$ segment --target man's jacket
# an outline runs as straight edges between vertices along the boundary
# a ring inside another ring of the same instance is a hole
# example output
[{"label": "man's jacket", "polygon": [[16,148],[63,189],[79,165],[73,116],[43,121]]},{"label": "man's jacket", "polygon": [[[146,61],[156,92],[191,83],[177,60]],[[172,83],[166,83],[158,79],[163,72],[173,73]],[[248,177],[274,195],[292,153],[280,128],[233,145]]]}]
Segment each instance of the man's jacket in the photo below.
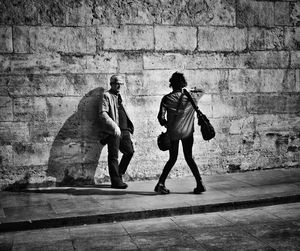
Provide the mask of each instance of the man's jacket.
[{"label": "man's jacket", "polygon": [[[99,105],[99,115],[101,126],[101,132],[109,134],[114,134],[114,133],[119,125],[118,103],[118,95],[113,92],[112,90],[109,90],[105,92],[104,91],[102,100]],[[132,121],[130,120],[128,115],[126,111],[125,112],[127,119],[128,127],[129,131],[133,134],[134,130],[134,127]]]}]

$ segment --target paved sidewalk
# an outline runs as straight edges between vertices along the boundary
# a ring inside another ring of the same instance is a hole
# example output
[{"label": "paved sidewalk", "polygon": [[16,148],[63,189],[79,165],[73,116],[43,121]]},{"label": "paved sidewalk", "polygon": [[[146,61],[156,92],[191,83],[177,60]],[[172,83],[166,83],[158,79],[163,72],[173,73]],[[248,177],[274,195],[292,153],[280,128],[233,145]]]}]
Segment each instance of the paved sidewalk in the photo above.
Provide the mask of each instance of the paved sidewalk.
[{"label": "paved sidewalk", "polygon": [[198,251],[226,250],[234,251],[247,250],[274,251],[278,250],[299,251],[300,243],[300,203],[293,203],[246,209],[207,213],[188,215],[172,216],[148,219],[76,226],[0,233],[0,251],[27,251],[40,250],[47,251],[60,250],[67,251],[112,250],[171,251],[193,250]]},{"label": "paved sidewalk", "polygon": [[128,182],[129,187],[125,190],[111,189],[109,183],[96,187],[86,187],[44,188],[19,192],[0,192],[0,231],[8,231],[66,226],[119,221],[176,215],[210,212],[270,205],[295,202],[300,202],[300,168],[293,169],[279,169],[230,174],[207,176],[202,176],[208,191],[200,195],[196,195],[192,193],[195,184],[194,177],[189,177],[174,179],[168,179],[166,185],[172,192],[168,195],[157,195],[153,190],[157,181],[144,181]]}]

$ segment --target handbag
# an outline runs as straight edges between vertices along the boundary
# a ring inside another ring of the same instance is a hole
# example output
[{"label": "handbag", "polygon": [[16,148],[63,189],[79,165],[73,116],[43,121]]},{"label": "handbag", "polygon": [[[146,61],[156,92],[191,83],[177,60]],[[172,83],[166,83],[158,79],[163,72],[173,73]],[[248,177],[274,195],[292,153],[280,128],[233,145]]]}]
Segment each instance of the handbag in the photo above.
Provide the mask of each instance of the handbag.
[{"label": "handbag", "polygon": [[215,137],[215,131],[209,120],[206,116],[206,115],[201,112],[198,106],[197,107],[189,92],[185,89],[184,88],[184,93],[188,98],[188,99],[191,103],[197,114],[198,122],[198,124],[201,128],[201,132],[203,139],[207,141],[210,140]]},{"label": "handbag", "polygon": [[162,151],[166,151],[170,149],[170,145],[171,145],[170,141],[170,137],[168,132],[163,132],[158,136],[157,140],[157,144],[160,150]]}]

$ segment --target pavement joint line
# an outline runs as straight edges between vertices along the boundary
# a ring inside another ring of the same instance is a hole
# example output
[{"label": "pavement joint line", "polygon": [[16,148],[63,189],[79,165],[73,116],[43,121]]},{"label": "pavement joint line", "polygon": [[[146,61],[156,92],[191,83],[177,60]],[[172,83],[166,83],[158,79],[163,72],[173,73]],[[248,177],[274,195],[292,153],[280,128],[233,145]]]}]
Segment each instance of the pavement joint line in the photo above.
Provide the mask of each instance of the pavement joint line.
[{"label": "pavement joint line", "polygon": [[87,224],[96,224],[134,220],[153,218],[165,217],[179,215],[183,215],[205,213],[251,208],[281,204],[300,202],[300,194],[295,195],[285,196],[275,196],[267,198],[249,200],[225,202],[212,204],[183,206],[171,208],[165,208],[149,209],[142,211],[121,212],[117,213],[105,214],[83,215],[59,218],[32,220],[27,220],[15,222],[0,223],[0,232],[20,231],[37,229],[48,228],[53,228],[82,225]]}]

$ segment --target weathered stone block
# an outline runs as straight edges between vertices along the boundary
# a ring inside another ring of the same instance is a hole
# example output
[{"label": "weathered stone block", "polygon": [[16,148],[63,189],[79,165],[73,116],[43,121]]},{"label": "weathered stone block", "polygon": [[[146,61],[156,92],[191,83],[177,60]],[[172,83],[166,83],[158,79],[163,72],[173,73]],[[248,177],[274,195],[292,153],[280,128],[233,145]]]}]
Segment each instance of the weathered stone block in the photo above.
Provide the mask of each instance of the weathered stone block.
[{"label": "weathered stone block", "polygon": [[65,95],[63,96],[82,96],[86,94],[93,89],[94,89],[100,86],[100,84],[97,85],[95,82],[89,81],[87,80],[91,79],[86,77],[88,76],[81,74],[72,74],[66,76],[66,81],[64,86],[63,86]]},{"label": "weathered stone block", "polygon": [[33,121],[28,124],[29,128],[30,141],[33,142],[53,142],[58,133],[62,126],[62,123],[57,122],[37,121]]},{"label": "weathered stone block", "polygon": [[13,155],[12,146],[10,145],[6,145],[4,146],[0,146],[0,164],[1,168],[3,166],[11,166],[13,162]]},{"label": "weathered stone block", "polygon": [[42,121],[46,120],[47,115],[47,111],[46,102],[45,98],[35,97],[26,97],[22,98],[15,98],[13,102],[14,110],[14,121],[28,121],[35,120]]},{"label": "weathered stone block", "polygon": [[290,2],[275,2],[275,25],[286,26],[284,25],[288,26],[291,24],[290,19]]},{"label": "weathered stone block", "polygon": [[291,54],[291,68],[300,68],[300,51],[292,51],[290,52]]},{"label": "weathered stone block", "polygon": [[39,7],[38,11],[40,12],[39,15],[39,23],[42,25],[46,25],[51,26],[49,25],[60,26],[65,26],[66,24],[66,20],[67,6],[65,5],[68,1],[62,1],[58,2],[54,1],[52,1]]},{"label": "weathered stone block", "polygon": [[285,30],[285,45],[288,49],[295,50],[299,50],[300,48],[300,27],[293,27],[295,28],[290,27],[286,27]]},{"label": "weathered stone block", "polygon": [[9,97],[4,96],[0,96],[0,121],[13,121],[13,114],[12,103],[12,99]]},{"label": "weathered stone block", "polygon": [[270,27],[274,26],[275,21],[274,18],[274,3],[265,1],[261,2],[245,0],[238,0],[237,3],[237,7],[236,11],[237,15],[236,20],[237,26],[247,27],[256,26],[263,26]]},{"label": "weathered stone block", "polygon": [[87,48],[89,49],[89,53],[95,52],[96,48],[94,42],[94,48],[91,43],[91,38],[87,39],[87,33],[85,28],[77,27],[79,28],[71,27],[44,27],[38,26],[32,27],[22,26],[14,27],[14,47],[16,52],[21,53],[34,53],[52,52],[75,53],[83,54],[87,53]]},{"label": "weathered stone block", "polygon": [[64,55],[62,56],[58,54],[52,53],[48,53],[44,54],[30,54],[16,55],[12,56],[10,61],[11,71],[15,74],[42,74],[46,73],[50,74],[63,73],[83,73],[86,69],[87,58],[78,56],[72,56]]},{"label": "weathered stone block", "polygon": [[[112,75],[100,74],[85,74],[85,82],[86,86],[82,86],[80,85],[82,84],[78,83],[82,89],[80,93],[85,95],[91,91],[96,90],[98,91],[98,88],[106,89],[105,90],[110,88],[109,80],[111,76]],[[94,95],[94,93],[91,93],[91,95]],[[98,95],[98,92],[95,94]]]},{"label": "weathered stone block", "polygon": [[143,68],[143,59],[142,54],[132,53],[123,53],[118,55],[119,57],[118,59],[119,63],[119,67],[120,73],[138,73],[142,72]]},{"label": "weathered stone block", "polygon": [[139,139],[141,139],[146,136],[148,138],[152,137],[156,137],[161,131],[163,129],[158,122],[157,118],[157,114],[153,114],[155,113],[152,114],[147,116],[147,119],[142,120],[140,117],[134,119],[135,125],[135,131],[134,138]]},{"label": "weathered stone block", "polygon": [[293,133],[291,132],[297,133],[300,128],[300,117],[295,114],[264,114],[262,115],[255,115],[255,124],[257,132],[261,133],[262,134],[267,134],[274,133],[272,134],[281,133],[282,135],[286,135],[289,133]]},{"label": "weathered stone block", "polygon": [[28,142],[30,137],[29,136],[29,131],[28,124],[23,122],[0,122],[0,144],[3,145],[9,145],[13,142]]},{"label": "weathered stone block", "polygon": [[[86,164],[89,164],[90,164],[90,168],[92,164],[96,164],[93,169],[94,169],[94,174],[98,163],[98,162],[102,148],[103,148],[99,141],[100,140],[90,141],[85,141],[87,140],[83,141],[81,146],[82,158],[82,162]],[[88,168],[89,165],[87,165]]]},{"label": "weathered stone block", "polygon": [[243,53],[239,53],[235,52],[236,53],[194,53],[194,54],[187,57],[185,57],[186,64],[185,68],[188,69],[215,69],[222,68],[220,69],[229,68],[244,68],[246,67],[245,62],[247,58],[247,54]]},{"label": "weathered stone block", "polygon": [[14,157],[13,165],[16,166],[21,166],[40,165],[46,165],[48,162],[50,154],[50,151],[52,143],[31,143],[17,142],[12,145],[13,149],[13,159]]},{"label": "weathered stone block", "polygon": [[88,54],[95,54],[97,50],[96,32],[96,28],[94,27],[86,27],[86,44],[87,42],[86,49],[87,47],[86,52]]},{"label": "weathered stone block", "polygon": [[47,112],[47,117],[49,121],[65,121],[70,117],[77,111],[77,107],[81,98],[79,97],[50,97],[46,98],[47,105],[47,109],[48,113]]},{"label": "weathered stone block", "polygon": [[88,5],[88,1],[86,1],[80,0],[82,1],[73,2],[73,6],[68,6],[66,16],[66,24],[69,26],[87,26],[91,25],[91,22],[92,10],[91,6]]},{"label": "weathered stone block", "polygon": [[241,92],[239,93],[248,92],[258,92],[259,90],[259,86],[256,86],[260,84],[259,74],[260,70],[248,70],[244,69],[242,70],[233,70],[229,71],[229,90],[233,92]]},{"label": "weathered stone block", "polygon": [[299,92],[300,92],[300,69],[296,70],[296,91]]},{"label": "weathered stone block", "polygon": [[[148,114],[147,118],[150,119],[154,120],[158,119],[156,118],[158,113],[161,100],[164,94],[160,94],[162,95],[160,96],[140,96],[132,97],[125,103],[126,107],[126,110],[129,114],[130,118],[134,120],[133,122],[140,121],[144,121],[145,119],[145,114]],[[166,94],[170,92],[170,91],[166,93],[165,94]]]},{"label": "weathered stone block", "polygon": [[164,53],[144,54],[144,69],[179,69],[183,70],[185,69],[189,70],[194,69],[202,69],[235,68],[244,68],[248,67],[245,64],[249,56],[247,53],[199,53],[186,54],[174,53]]},{"label": "weathered stone block", "polygon": [[127,26],[122,26],[118,28],[109,26],[98,26],[96,31],[97,35],[96,39],[97,43],[97,50],[154,50],[154,45],[153,26],[147,26],[125,25]]},{"label": "weathered stone block", "polygon": [[175,71],[176,70],[147,70],[143,72],[143,80],[144,94],[151,95],[161,95],[169,93],[171,90],[169,87],[169,80],[172,75]]},{"label": "weathered stone block", "polygon": [[87,16],[91,15],[92,9],[91,2],[83,0],[77,1],[59,1],[41,2],[44,4],[35,3],[38,9],[39,15],[39,22],[43,25],[66,26],[64,25],[71,26],[83,26],[91,24],[90,20]]},{"label": "weathered stone block", "polygon": [[[228,75],[227,71],[221,70],[187,70],[183,72],[188,84],[188,88],[196,87],[204,89],[204,91],[208,93],[213,92],[218,92],[227,88],[227,81]],[[168,93],[172,90],[169,86],[169,80],[172,75],[175,71],[167,70],[150,70],[148,71],[144,71],[143,78],[135,77],[134,76],[130,77],[130,81],[135,81],[139,87],[138,93],[142,95],[163,95]]]},{"label": "weathered stone block", "polygon": [[10,93],[12,93],[12,89],[9,83],[10,83],[10,77],[8,76],[6,77],[0,77],[0,96],[10,96]]},{"label": "weathered stone block", "polygon": [[249,39],[248,46],[250,50],[282,50],[284,47],[284,32],[283,28],[273,28],[269,29],[263,28],[250,28],[249,31]]},{"label": "weathered stone block", "polygon": [[247,97],[242,95],[213,95],[212,98],[212,108],[213,118],[217,118],[236,117],[243,117],[247,115]]},{"label": "weathered stone block", "polygon": [[215,69],[217,70],[188,70],[184,71],[184,74],[186,78],[189,87],[194,87],[201,88],[207,93],[217,93],[228,90],[228,71],[226,70],[219,70]]},{"label": "weathered stone block", "polygon": [[183,69],[186,63],[186,59],[190,56],[189,55],[185,55],[178,53],[144,53],[143,56],[144,69],[146,70],[165,69]]},{"label": "weathered stone block", "polygon": [[252,114],[278,114],[283,113],[281,114],[290,113],[295,113],[299,112],[300,107],[299,105],[300,99],[299,95],[280,95],[282,96],[275,95],[254,95],[249,97],[247,106],[247,110]]},{"label": "weathered stone block", "polygon": [[66,83],[66,77],[64,76],[50,75],[46,76],[42,75],[35,75],[31,74],[26,76],[11,76],[8,83],[9,87],[9,94],[16,97],[29,96],[39,96],[41,95],[46,96],[50,95],[59,96],[65,95],[69,92],[71,94],[75,94],[69,88]]},{"label": "weathered stone block", "polygon": [[[235,1],[230,0],[228,1],[223,1],[217,0],[215,1],[206,1],[201,2],[193,1],[187,1],[184,7],[178,14],[179,24],[192,25],[202,25],[225,26],[235,26],[236,20]],[[175,14],[171,8],[167,15]],[[174,6],[171,2],[169,7],[174,8]],[[177,21],[176,15],[173,23]]]},{"label": "weathered stone block", "polygon": [[[59,27],[41,27],[38,26],[34,27],[20,26],[14,28],[14,43],[15,51],[21,53],[27,53],[38,52],[38,53],[51,51],[49,52],[77,53],[83,53],[83,54],[87,52],[87,36],[85,28]],[[95,45],[92,51],[94,53],[96,49]],[[88,48],[90,49],[89,52],[91,51],[91,45],[89,44]]]},{"label": "weathered stone block", "polygon": [[0,52],[3,53],[9,53],[13,51],[12,40],[12,28],[10,27],[0,27]]},{"label": "weathered stone block", "polygon": [[129,24],[152,24],[156,21],[160,20],[161,6],[155,2],[151,1],[145,2],[141,1],[121,2],[114,0],[108,3],[99,1],[93,3],[93,12],[91,16],[92,23],[101,25],[104,24],[112,25]]},{"label": "weathered stone block", "polygon": [[255,117],[253,116],[249,116],[242,118],[238,119],[234,119],[230,121],[230,125],[229,132],[230,134],[247,135],[253,135],[255,130]]},{"label": "weathered stone block", "polygon": [[261,74],[260,78],[261,82],[261,86],[260,91],[263,92],[294,92],[296,88],[295,85],[296,87],[295,71],[286,69],[287,70],[261,70]]},{"label": "weathered stone block", "polygon": [[119,56],[115,53],[108,53],[102,52],[102,53],[92,56],[86,56],[86,60],[87,60],[86,66],[85,73],[116,73],[118,65],[117,59],[118,57]]},{"label": "weathered stone block", "polygon": [[[137,166],[137,168],[135,168],[134,172],[138,173],[138,171],[147,172],[149,171],[147,170],[142,171],[142,169],[146,169],[143,163],[141,162],[145,159],[142,157],[146,154],[144,153],[150,153],[146,161],[152,162],[152,166],[154,169],[153,161],[157,163],[158,163],[158,164],[154,166],[160,168],[161,170],[162,166],[158,167],[159,163],[159,162],[165,162],[168,158],[168,154],[164,154],[158,149],[156,141],[156,137],[151,139],[145,140],[137,140],[136,142],[135,149],[136,149],[134,161],[140,163],[140,166]],[[148,164],[148,168],[150,163],[146,163]],[[160,171],[156,172],[160,174]],[[165,129],[160,128],[163,130]]]},{"label": "weathered stone block", "polygon": [[299,93],[294,93],[287,96],[285,111],[288,113],[292,113],[299,114],[300,110],[300,97]]},{"label": "weathered stone block", "polygon": [[196,49],[197,43],[197,29],[194,27],[190,27],[168,26],[155,26],[154,30],[155,42],[155,50],[162,51],[160,50],[168,51],[179,50],[188,51],[192,51]]},{"label": "weathered stone block", "polygon": [[198,51],[241,51],[246,49],[246,29],[233,28],[219,27],[198,27]]},{"label": "weathered stone block", "polygon": [[17,53],[31,53],[32,51],[31,45],[30,42],[30,27],[26,26],[14,26],[13,29],[13,43],[14,51]]},{"label": "weathered stone block", "polygon": [[245,65],[249,68],[258,69],[279,68],[288,68],[289,66],[289,52],[285,51],[252,51],[246,56],[245,61]]},{"label": "weathered stone block", "polygon": [[[203,114],[204,113],[208,118],[211,118],[213,116],[212,103],[213,105],[212,99],[212,95],[208,94],[204,94],[201,98],[198,103],[199,108]],[[196,122],[197,124],[197,121]]]},{"label": "weathered stone block", "polygon": [[86,53],[86,49],[87,45],[86,40],[86,32],[85,28],[77,27],[79,28],[67,27],[32,27],[29,32],[30,40],[30,45],[33,51],[38,53],[43,52],[48,52],[48,51],[52,52],[73,53],[77,53],[82,54]]},{"label": "weathered stone block", "polygon": [[295,26],[299,26],[300,24],[300,20],[299,16],[300,12],[300,3],[297,1],[294,2],[296,3],[291,3],[291,16],[290,14],[292,25]]},{"label": "weathered stone block", "polygon": [[[16,4],[15,2],[7,0],[5,0],[0,2],[0,24],[7,25],[18,25],[22,24],[27,25],[36,25],[38,22],[38,4],[35,3],[37,2],[31,1],[21,1]],[[43,8],[43,6],[40,7]]]},{"label": "weathered stone block", "polygon": [[242,93],[247,92],[290,92],[295,91],[296,87],[296,78],[294,70],[261,70],[244,69],[242,70],[231,70],[229,73],[229,89],[233,92],[238,92]]},{"label": "weathered stone block", "polygon": [[199,2],[182,0],[178,1],[164,1],[159,3],[155,1],[146,1],[148,2],[141,1],[121,2],[114,0],[108,3],[104,2],[97,2],[93,3],[93,13],[90,17],[93,23],[98,24],[120,25],[121,24],[152,24],[154,23],[174,25],[178,24],[189,25],[226,25],[231,26],[235,24],[235,1],[231,0],[223,1],[218,0],[206,2]]},{"label": "weathered stone block", "polygon": [[128,74],[126,77],[126,91],[128,95],[143,95],[143,93],[145,93],[143,81],[143,75],[141,74]]},{"label": "weathered stone block", "polygon": [[2,74],[9,73],[11,70],[11,65],[10,56],[2,55],[0,55],[0,73]]}]

